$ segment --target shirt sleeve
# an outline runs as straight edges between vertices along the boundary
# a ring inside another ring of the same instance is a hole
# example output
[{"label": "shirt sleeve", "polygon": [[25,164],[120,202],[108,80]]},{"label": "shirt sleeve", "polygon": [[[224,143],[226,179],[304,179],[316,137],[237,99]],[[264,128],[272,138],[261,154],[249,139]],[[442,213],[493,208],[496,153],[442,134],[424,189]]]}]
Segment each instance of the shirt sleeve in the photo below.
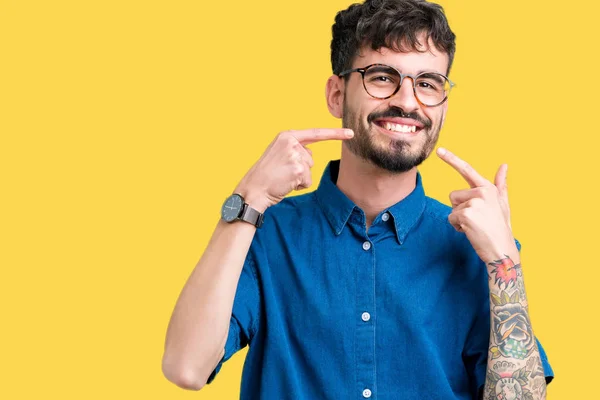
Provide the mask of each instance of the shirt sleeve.
[{"label": "shirt sleeve", "polygon": [[236,352],[242,349],[249,344],[256,333],[260,316],[260,294],[254,259],[249,251],[244,264],[238,283],[235,296],[227,339],[225,344],[224,355],[207,380],[207,384],[211,383],[219,372],[224,362],[231,358]]}]

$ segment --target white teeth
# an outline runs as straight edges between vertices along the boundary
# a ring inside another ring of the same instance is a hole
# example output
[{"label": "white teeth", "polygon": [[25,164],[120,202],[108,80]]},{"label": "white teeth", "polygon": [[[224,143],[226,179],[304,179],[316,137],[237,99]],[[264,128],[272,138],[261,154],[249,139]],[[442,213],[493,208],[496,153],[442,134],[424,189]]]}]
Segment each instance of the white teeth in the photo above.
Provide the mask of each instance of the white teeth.
[{"label": "white teeth", "polygon": [[406,125],[394,124],[389,122],[385,122],[384,124],[384,128],[388,130],[397,132],[406,133],[412,133],[416,132],[416,126],[414,125]]}]

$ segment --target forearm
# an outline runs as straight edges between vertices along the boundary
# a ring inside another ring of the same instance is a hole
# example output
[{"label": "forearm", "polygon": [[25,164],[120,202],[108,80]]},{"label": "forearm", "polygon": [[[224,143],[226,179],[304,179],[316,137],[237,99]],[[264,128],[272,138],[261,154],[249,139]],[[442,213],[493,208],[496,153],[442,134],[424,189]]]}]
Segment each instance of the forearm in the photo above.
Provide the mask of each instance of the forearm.
[{"label": "forearm", "polygon": [[228,224],[220,220],[204,253],[185,285],[174,308],[167,332],[163,360],[163,372],[168,379],[180,386],[192,389],[201,388],[221,357],[227,337],[236,290],[242,268],[256,230],[251,224],[245,223]]},{"label": "forearm", "polygon": [[530,321],[522,271],[518,252],[511,257],[506,255],[496,260],[486,263],[489,276],[491,319],[491,326],[486,381],[484,389],[484,400],[501,400],[518,399],[531,400],[546,399],[546,388],[544,372],[536,342]]}]

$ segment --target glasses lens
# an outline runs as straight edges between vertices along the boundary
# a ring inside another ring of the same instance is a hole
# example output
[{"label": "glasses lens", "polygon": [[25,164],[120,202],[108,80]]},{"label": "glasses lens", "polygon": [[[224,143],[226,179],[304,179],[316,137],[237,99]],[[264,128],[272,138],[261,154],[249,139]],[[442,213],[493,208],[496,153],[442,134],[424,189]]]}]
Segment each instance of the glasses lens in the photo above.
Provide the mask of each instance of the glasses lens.
[{"label": "glasses lens", "polygon": [[364,85],[367,92],[372,96],[378,98],[387,98],[393,94],[398,86],[401,78],[397,71],[393,68],[381,65],[374,65],[366,70],[364,74]]},{"label": "glasses lens", "polygon": [[451,87],[450,82],[442,75],[435,73],[425,73],[417,76],[415,83],[415,90],[418,100],[425,105],[432,106],[437,105],[444,101],[448,95]]}]

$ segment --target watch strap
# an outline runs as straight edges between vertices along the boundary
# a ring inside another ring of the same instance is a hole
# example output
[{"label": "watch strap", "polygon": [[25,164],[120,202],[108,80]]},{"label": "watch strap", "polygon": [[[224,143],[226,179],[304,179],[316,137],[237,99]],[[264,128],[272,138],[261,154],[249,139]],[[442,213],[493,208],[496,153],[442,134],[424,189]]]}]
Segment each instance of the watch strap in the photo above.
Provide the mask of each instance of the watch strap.
[{"label": "watch strap", "polygon": [[259,228],[263,225],[264,214],[251,207],[246,203],[244,203],[244,206],[239,218],[244,221],[252,224]]}]

